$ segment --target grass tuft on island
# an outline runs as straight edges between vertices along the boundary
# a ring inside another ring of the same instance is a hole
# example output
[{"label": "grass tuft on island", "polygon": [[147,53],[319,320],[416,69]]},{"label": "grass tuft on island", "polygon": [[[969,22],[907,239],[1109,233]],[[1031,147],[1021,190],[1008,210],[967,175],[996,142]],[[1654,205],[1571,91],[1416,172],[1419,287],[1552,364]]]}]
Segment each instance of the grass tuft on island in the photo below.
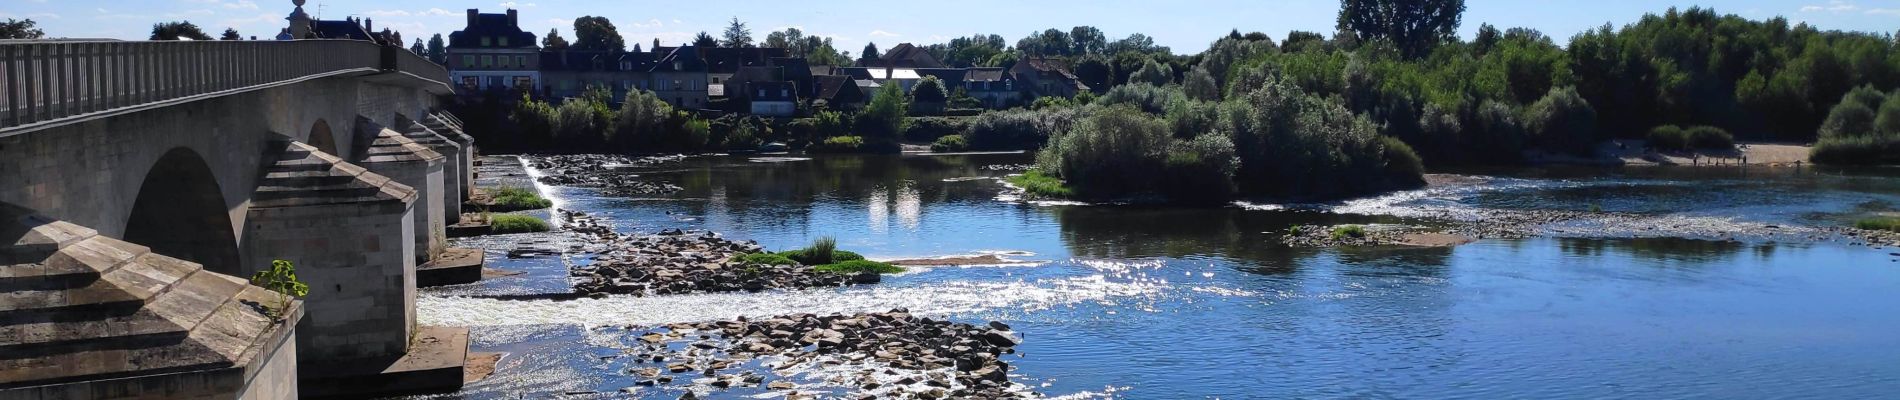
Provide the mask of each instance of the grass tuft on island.
[{"label": "grass tuft on island", "polygon": [[1021,188],[1033,196],[1051,198],[1069,198],[1075,196],[1075,191],[1060,179],[1039,171],[1032,170],[1023,174],[1006,177],[1006,182]]},{"label": "grass tuft on island", "polygon": [[491,233],[498,234],[533,233],[550,231],[550,226],[544,221],[531,216],[507,214],[489,216],[490,229]]},{"label": "grass tuft on island", "polygon": [[1856,228],[1866,230],[1874,230],[1896,232],[1900,232],[1900,217],[1873,217],[1856,221],[1854,225]]},{"label": "grass tuft on island", "polygon": [[1349,238],[1353,239],[1364,238],[1368,235],[1364,226],[1358,225],[1345,225],[1334,228],[1331,232],[1332,239],[1345,239]]},{"label": "grass tuft on island", "polygon": [[552,201],[542,197],[537,191],[516,187],[504,187],[492,190],[492,203],[489,207],[493,211],[513,211],[543,209],[552,206]]},{"label": "grass tuft on island", "polygon": [[747,264],[780,265],[802,265],[809,266],[818,271],[851,274],[869,272],[884,274],[902,273],[906,269],[887,263],[867,260],[857,253],[836,249],[836,240],[830,237],[822,237],[806,248],[775,253],[762,253],[744,254],[733,257],[735,261]]}]

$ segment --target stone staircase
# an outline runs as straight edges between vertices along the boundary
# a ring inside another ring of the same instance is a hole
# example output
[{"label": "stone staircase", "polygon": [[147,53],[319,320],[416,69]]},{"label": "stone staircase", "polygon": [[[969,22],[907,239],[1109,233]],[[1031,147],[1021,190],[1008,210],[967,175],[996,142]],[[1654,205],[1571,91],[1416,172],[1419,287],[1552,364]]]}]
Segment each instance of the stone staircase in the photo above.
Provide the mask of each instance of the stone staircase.
[{"label": "stone staircase", "polygon": [[[95,230],[39,216],[30,210],[0,202],[0,398],[40,398],[101,391],[129,390],[132,397],[169,397],[241,393],[265,362],[276,355],[292,329],[267,317],[260,306],[277,304],[277,295],[238,278],[206,271],[197,264],[153,253],[148,248],[99,235]],[[212,370],[214,378],[186,379],[177,384],[152,385],[149,379],[175,379]],[[301,302],[291,302],[285,320],[301,318]]]}]

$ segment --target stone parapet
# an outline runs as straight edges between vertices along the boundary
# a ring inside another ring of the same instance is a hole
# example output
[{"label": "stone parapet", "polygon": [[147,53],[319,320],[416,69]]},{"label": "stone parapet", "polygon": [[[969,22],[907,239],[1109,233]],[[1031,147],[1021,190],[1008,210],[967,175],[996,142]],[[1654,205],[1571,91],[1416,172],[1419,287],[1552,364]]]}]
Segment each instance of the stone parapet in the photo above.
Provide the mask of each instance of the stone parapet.
[{"label": "stone parapet", "polygon": [[467,153],[463,151],[461,144],[450,140],[418,122],[398,116],[403,136],[443,156],[443,185],[446,190],[438,192],[444,212],[443,219],[448,226],[459,223],[461,219],[463,198],[456,193],[465,185],[463,181],[470,167]]}]

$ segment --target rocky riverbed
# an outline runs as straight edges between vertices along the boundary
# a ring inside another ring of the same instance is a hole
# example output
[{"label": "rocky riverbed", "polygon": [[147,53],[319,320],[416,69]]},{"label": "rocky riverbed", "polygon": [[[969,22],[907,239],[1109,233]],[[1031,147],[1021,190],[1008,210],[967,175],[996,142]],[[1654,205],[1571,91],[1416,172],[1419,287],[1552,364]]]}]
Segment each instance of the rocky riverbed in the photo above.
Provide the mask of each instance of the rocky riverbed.
[{"label": "rocky riverbed", "polygon": [[720,397],[721,391],[763,388],[786,398],[916,398],[920,399],[973,398],[1024,398],[1024,388],[1012,384],[1008,377],[1009,365],[1004,360],[1023,339],[1006,324],[992,321],[982,326],[913,316],[904,308],[887,312],[825,315],[797,314],[769,318],[674,324],[646,329],[628,327],[623,356],[632,360],[626,373],[637,377],[636,386],[685,386],[692,396]]},{"label": "rocky riverbed", "polygon": [[755,264],[733,260],[737,255],[765,252],[762,247],[751,241],[738,242],[725,239],[712,232],[669,229],[650,235],[621,235],[585,213],[561,210],[564,229],[583,238],[582,250],[598,254],[592,264],[576,266],[570,270],[577,292],[596,295],[613,294],[644,295],[748,291],[754,292],[773,289],[794,289],[877,283],[882,278],[876,273],[848,274],[818,271],[809,266]]},{"label": "rocky riverbed", "polygon": [[537,180],[542,184],[600,189],[605,194],[615,196],[645,196],[668,195],[683,189],[671,183],[649,180],[638,175],[619,172],[616,168],[626,166],[651,166],[684,160],[687,156],[656,156],[638,157],[592,154],[531,156],[531,165],[545,174]]}]

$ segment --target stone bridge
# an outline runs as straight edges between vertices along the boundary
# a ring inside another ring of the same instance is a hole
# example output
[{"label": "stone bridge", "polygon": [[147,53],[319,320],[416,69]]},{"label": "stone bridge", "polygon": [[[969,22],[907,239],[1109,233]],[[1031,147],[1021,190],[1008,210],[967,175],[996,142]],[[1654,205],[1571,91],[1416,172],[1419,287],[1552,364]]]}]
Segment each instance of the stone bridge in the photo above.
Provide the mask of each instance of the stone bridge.
[{"label": "stone bridge", "polygon": [[[0,204],[38,221],[55,220],[165,256],[199,264],[207,271],[244,278],[280,259],[292,261],[310,289],[295,336],[297,360],[304,364],[398,357],[408,351],[414,326],[415,266],[443,250],[445,225],[454,223],[470,188],[473,145],[454,118],[438,111],[437,97],[451,93],[446,69],[402,49],[350,40],[205,42],[0,41]],[[98,282],[81,279],[65,287],[37,282],[20,265],[55,265],[58,258],[20,257],[38,222],[11,229],[1,220],[0,246],[0,350],[41,349],[17,354],[41,354],[73,345],[24,333],[28,319],[4,317],[36,311],[47,320],[86,320],[77,292]],[[0,390],[129,374],[125,371],[93,376],[81,367],[55,365],[37,375],[0,373]],[[0,370],[33,363],[0,355]],[[103,362],[138,364],[123,357]],[[110,265],[92,275],[109,276]]]}]

